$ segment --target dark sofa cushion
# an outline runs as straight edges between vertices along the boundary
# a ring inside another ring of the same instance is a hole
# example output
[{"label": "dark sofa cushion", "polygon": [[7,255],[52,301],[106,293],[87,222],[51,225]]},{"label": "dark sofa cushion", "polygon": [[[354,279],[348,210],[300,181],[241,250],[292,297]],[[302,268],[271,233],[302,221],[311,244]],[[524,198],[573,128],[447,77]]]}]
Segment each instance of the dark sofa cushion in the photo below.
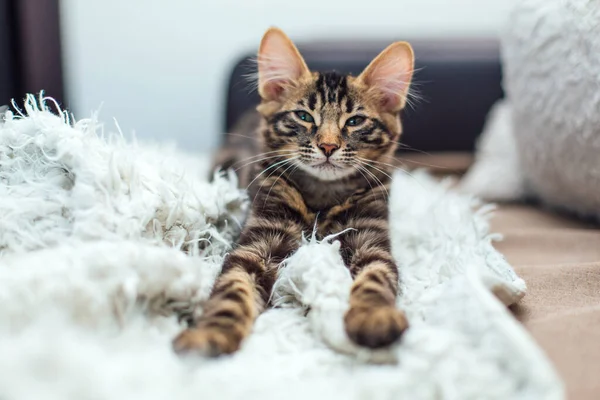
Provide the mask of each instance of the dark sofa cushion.
[{"label": "dark sofa cushion", "polygon": [[[418,97],[414,108],[408,107],[403,111],[404,130],[403,143],[415,149],[431,152],[444,151],[472,151],[477,137],[481,132],[487,113],[496,100],[502,97],[500,60],[498,43],[494,40],[450,40],[423,40],[411,41],[416,54],[416,70],[414,82]],[[311,69],[321,71],[333,70],[358,75],[371,60],[393,40],[373,42],[357,42],[349,41],[339,42],[299,43],[299,49]],[[247,76],[254,71],[253,54],[248,54],[235,64],[228,83],[224,127],[224,132],[231,132],[237,121],[244,112],[255,107],[259,101],[258,94],[252,90]]]}]

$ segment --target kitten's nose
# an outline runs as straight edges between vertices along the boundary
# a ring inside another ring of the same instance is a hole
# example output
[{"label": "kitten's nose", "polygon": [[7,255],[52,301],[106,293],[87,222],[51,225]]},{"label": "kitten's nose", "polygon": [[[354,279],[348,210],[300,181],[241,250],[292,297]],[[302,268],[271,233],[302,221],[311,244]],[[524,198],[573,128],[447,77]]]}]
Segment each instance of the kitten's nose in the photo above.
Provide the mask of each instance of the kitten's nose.
[{"label": "kitten's nose", "polygon": [[339,149],[339,145],[330,143],[323,143],[318,145],[318,146],[327,157],[330,157],[335,151]]}]

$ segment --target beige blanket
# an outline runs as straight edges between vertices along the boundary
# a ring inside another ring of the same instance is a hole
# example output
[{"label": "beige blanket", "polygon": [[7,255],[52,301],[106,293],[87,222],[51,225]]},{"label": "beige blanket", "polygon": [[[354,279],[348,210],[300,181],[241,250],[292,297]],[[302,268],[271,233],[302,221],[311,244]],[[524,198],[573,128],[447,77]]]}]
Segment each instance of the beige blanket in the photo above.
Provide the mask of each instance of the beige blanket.
[{"label": "beige blanket", "polygon": [[506,205],[500,207],[493,218],[491,231],[503,233],[505,239],[495,245],[501,251],[528,285],[528,293],[513,310],[516,317],[523,323],[545,351],[566,383],[568,399],[600,399],[600,229],[572,219],[529,206],[519,205]]}]

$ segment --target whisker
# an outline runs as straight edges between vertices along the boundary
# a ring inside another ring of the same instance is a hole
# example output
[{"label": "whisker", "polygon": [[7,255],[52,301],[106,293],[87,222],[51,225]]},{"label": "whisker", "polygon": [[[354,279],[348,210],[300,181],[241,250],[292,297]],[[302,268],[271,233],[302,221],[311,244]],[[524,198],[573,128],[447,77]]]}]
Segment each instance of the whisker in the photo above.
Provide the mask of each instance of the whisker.
[{"label": "whisker", "polygon": [[394,143],[401,148],[407,150],[412,151],[425,155],[431,156],[432,154],[422,150],[417,149],[411,146],[410,146],[398,141],[392,141],[390,142]]},{"label": "whisker", "polygon": [[375,182],[386,192],[386,196],[389,197],[389,192],[388,192],[386,187],[385,186],[378,177],[366,168],[363,165],[359,164],[359,167],[365,172],[375,179]]},{"label": "whisker", "polygon": [[282,150],[278,150],[260,153],[247,157],[236,162],[236,164],[249,160],[271,154],[277,154],[281,153],[281,154],[294,152],[294,150],[289,150],[286,149]]},{"label": "whisker", "polygon": [[[408,162],[412,163],[426,167],[444,169],[449,169],[448,167],[440,166],[441,165],[430,164],[413,160],[403,160],[400,158],[394,157],[390,155],[386,155],[382,157],[384,157],[392,159],[394,161],[398,162],[404,166],[406,166],[406,162]],[[422,153],[426,155],[431,155],[431,154],[423,152]]]},{"label": "whisker", "polygon": [[[252,164],[263,161],[276,158],[284,157],[288,155],[293,154],[293,153],[294,152],[290,153],[279,154],[267,157],[262,158],[248,162],[245,164],[235,169],[236,172],[241,169],[246,167]],[[238,163],[237,161],[236,164]]]},{"label": "whisker", "polygon": [[252,202],[253,205],[258,195],[262,189],[266,181],[272,176],[281,168],[285,167],[286,165],[287,164],[293,162],[297,157],[296,158],[283,160],[285,161],[281,163],[277,163],[281,165],[279,165],[263,180],[258,188]]},{"label": "whisker", "polygon": [[[384,163],[380,161],[373,160],[369,160],[362,158],[359,159],[367,161],[380,165],[384,165],[394,169],[398,169],[401,168],[400,166],[386,163]],[[399,162],[402,164],[400,161]]]},{"label": "whisker", "polygon": [[392,179],[392,177],[386,172],[370,164],[371,160],[364,159],[359,157],[356,158],[365,164],[365,165],[370,167],[383,174],[389,178],[390,179]]},{"label": "whisker", "polygon": [[377,186],[383,188],[384,192],[385,190],[385,196],[383,192],[379,192],[384,202],[386,200],[386,196],[389,197],[389,194],[387,190],[383,184],[373,173],[363,166],[360,166],[361,169],[370,176],[374,179]]},{"label": "whisker", "polygon": [[289,169],[293,167],[297,167],[293,161],[275,180],[271,186],[267,195],[264,201],[263,206],[263,208],[268,199],[273,188],[277,182]]},{"label": "whisker", "polygon": [[353,167],[362,175],[369,185],[371,189],[372,191],[373,189],[373,187],[370,181],[358,167],[357,165],[351,164],[349,164]]},{"label": "whisker", "polygon": [[[370,162],[387,165],[393,167],[397,170],[403,173],[413,179],[420,185],[422,186],[421,182],[416,178],[408,171],[403,168],[398,167],[391,164],[388,164],[377,161],[371,160],[367,160]],[[373,166],[371,164],[371,167],[376,169],[378,169]],[[392,176],[387,175],[391,178],[389,179],[394,179],[390,177]]]},{"label": "whisker", "polygon": [[281,149],[277,150],[265,152],[250,156],[243,160],[246,160],[263,156],[264,155],[279,153],[292,152],[296,151],[295,150],[287,149]]},{"label": "whisker", "polygon": [[280,161],[266,168],[257,175],[250,183],[246,188],[247,189],[261,176],[266,172],[271,169],[281,164],[293,159],[297,159],[299,157],[295,157],[295,158],[283,160],[284,161]]}]

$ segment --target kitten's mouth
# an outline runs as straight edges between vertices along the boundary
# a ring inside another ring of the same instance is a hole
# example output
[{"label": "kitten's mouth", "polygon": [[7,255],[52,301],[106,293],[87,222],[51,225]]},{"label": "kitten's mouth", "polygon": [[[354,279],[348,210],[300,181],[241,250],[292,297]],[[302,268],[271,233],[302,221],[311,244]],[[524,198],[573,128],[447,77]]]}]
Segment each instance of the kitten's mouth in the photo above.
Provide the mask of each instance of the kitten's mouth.
[{"label": "kitten's mouth", "polygon": [[343,169],[343,166],[339,164],[333,160],[329,158],[315,165],[313,165],[313,168],[320,169],[330,170],[339,169]]},{"label": "kitten's mouth", "polygon": [[315,167],[319,169],[336,169],[340,168],[340,167],[329,160],[325,160],[325,161],[321,163],[316,165]]},{"label": "kitten's mouth", "polygon": [[325,160],[320,160],[316,163],[308,163],[303,165],[302,167],[305,171],[318,178],[322,180],[328,181],[337,180],[344,177],[348,175],[352,172],[352,169],[347,166],[336,161],[336,160],[327,159]]}]

